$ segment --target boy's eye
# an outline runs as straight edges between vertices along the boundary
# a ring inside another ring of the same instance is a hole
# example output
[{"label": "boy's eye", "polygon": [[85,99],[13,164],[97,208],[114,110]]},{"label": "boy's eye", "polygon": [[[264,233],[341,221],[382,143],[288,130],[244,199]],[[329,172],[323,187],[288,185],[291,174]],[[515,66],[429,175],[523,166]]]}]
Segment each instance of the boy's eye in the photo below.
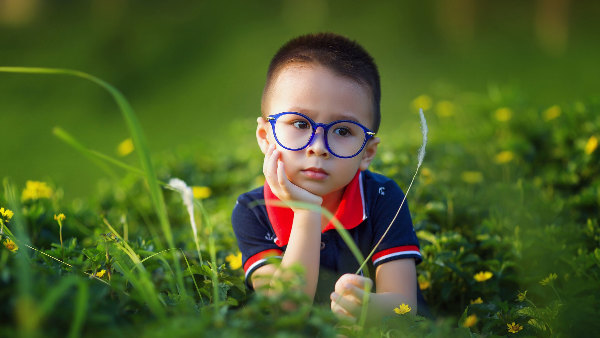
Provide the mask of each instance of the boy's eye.
[{"label": "boy's eye", "polygon": [[352,134],[351,130],[349,128],[345,127],[339,127],[334,129],[334,133],[339,136],[351,136]]},{"label": "boy's eye", "polygon": [[301,120],[297,120],[292,123],[293,126],[299,129],[310,129],[310,125],[307,121]]}]

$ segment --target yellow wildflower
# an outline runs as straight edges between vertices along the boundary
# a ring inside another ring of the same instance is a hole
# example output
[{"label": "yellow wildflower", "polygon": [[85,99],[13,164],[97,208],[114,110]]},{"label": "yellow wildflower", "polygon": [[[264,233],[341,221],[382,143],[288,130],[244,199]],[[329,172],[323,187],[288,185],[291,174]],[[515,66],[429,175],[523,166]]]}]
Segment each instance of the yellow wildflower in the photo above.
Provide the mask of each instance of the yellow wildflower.
[{"label": "yellow wildflower", "polygon": [[0,209],[0,216],[2,216],[7,222],[12,218],[14,214],[10,209],[6,209],[3,207],[1,208]]},{"label": "yellow wildflower", "polygon": [[193,186],[192,189],[194,198],[199,199],[204,199],[210,197],[212,192],[210,188],[211,187],[201,186]]},{"label": "yellow wildflower", "polygon": [[62,213],[61,213],[57,215],[55,213],[54,218],[54,220],[58,221],[56,222],[61,222],[67,217]]},{"label": "yellow wildflower", "polygon": [[498,164],[504,164],[510,162],[514,159],[514,153],[510,151],[502,151],[496,155],[495,158],[495,162]]},{"label": "yellow wildflower", "polygon": [[425,290],[429,288],[431,285],[430,281],[425,278],[424,276],[420,275],[419,274],[418,281],[419,287],[421,290]]},{"label": "yellow wildflower", "polygon": [[93,276],[100,278],[101,278],[105,275],[106,271],[107,270],[103,269],[99,271]]},{"label": "yellow wildflower", "polygon": [[588,140],[585,147],[585,153],[589,155],[594,152],[598,145],[598,140],[595,136],[591,136]]},{"label": "yellow wildflower", "polygon": [[231,269],[235,270],[239,269],[242,265],[242,256],[241,252],[236,253],[238,254],[232,254],[228,255],[225,259],[229,264],[231,268]]},{"label": "yellow wildflower", "polygon": [[520,292],[518,293],[517,298],[518,301],[522,302],[526,300],[527,290],[526,290],[522,292]]},{"label": "yellow wildflower", "polygon": [[461,179],[465,182],[470,184],[474,184],[479,183],[483,181],[483,175],[481,172],[477,171],[465,171],[461,173]]},{"label": "yellow wildflower", "polygon": [[560,107],[558,105],[554,105],[550,107],[543,112],[543,117],[545,121],[549,121],[558,118],[561,114],[562,112]]},{"label": "yellow wildflower", "polygon": [[510,333],[516,333],[522,330],[523,328],[523,326],[514,322],[510,323],[512,324],[507,324],[509,334]]},{"label": "yellow wildflower", "polygon": [[127,138],[119,144],[117,148],[117,152],[119,156],[124,157],[128,155],[134,151],[134,146],[133,142],[131,138]]},{"label": "yellow wildflower", "polygon": [[402,315],[408,313],[412,310],[410,306],[406,304],[402,303],[402,304],[395,308],[394,307],[394,312],[399,315]]},{"label": "yellow wildflower", "polygon": [[506,107],[502,107],[498,109],[494,112],[494,116],[497,121],[501,122],[505,122],[509,121],[512,117],[513,113],[511,109]]},{"label": "yellow wildflower", "polygon": [[479,298],[470,301],[470,303],[471,305],[476,304],[482,304],[483,302],[482,298],[481,297],[477,297]]},{"label": "yellow wildflower", "polygon": [[425,111],[429,110],[432,106],[432,100],[430,96],[426,95],[423,94],[415,98],[412,102],[412,107],[417,111],[421,108]]},{"label": "yellow wildflower", "polygon": [[474,279],[478,282],[483,282],[488,280],[493,277],[493,273],[489,271],[480,271],[474,275]]},{"label": "yellow wildflower", "polygon": [[454,115],[455,107],[453,103],[449,101],[440,101],[440,102],[436,104],[436,112],[439,117],[450,117]]},{"label": "yellow wildflower", "polygon": [[61,249],[63,249],[63,244],[62,229],[62,225],[63,227],[62,221],[67,217],[62,213],[61,213],[57,215],[55,214],[54,216],[54,220],[56,220],[59,226],[59,236],[61,245]]},{"label": "yellow wildflower", "polygon": [[50,198],[53,193],[52,189],[49,187],[47,183],[38,181],[30,181],[29,179],[26,183],[26,186],[22,193],[22,201],[33,200],[44,198]]},{"label": "yellow wildflower", "polygon": [[551,283],[558,278],[556,273],[550,273],[547,277],[540,281],[540,284],[545,286]]},{"label": "yellow wildflower", "polygon": [[3,244],[6,248],[12,252],[16,252],[18,249],[18,247],[14,241],[13,241],[9,238],[7,238],[3,243]]},{"label": "yellow wildflower", "polygon": [[463,327],[467,327],[468,328],[473,326],[477,323],[478,319],[476,315],[474,314],[472,314],[465,318],[465,320],[463,323]]}]

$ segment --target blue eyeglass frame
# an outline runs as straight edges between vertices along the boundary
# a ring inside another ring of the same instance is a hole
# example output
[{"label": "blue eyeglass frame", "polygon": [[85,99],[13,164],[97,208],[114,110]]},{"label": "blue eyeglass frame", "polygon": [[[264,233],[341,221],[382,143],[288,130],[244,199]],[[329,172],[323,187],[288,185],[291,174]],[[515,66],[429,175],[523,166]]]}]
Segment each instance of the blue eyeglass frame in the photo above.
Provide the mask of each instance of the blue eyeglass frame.
[{"label": "blue eyeglass frame", "polygon": [[[270,115],[266,117],[266,120],[270,122],[276,142],[285,149],[293,151],[297,151],[305,149],[313,140],[318,127],[322,127],[324,131],[324,138],[326,147],[329,152],[336,157],[341,158],[352,158],[358,155],[364,148],[369,139],[377,134],[356,121],[348,120],[338,120],[327,124],[314,122],[310,117],[298,112],[281,112],[281,113]],[[365,137],[363,144],[357,152],[350,156],[340,156],[331,150],[327,137],[330,127],[341,122],[345,122],[352,123],[361,127],[364,133]],[[303,147],[297,148],[289,148],[285,146],[279,141],[275,130],[275,126],[278,118],[288,114],[292,114],[300,116],[306,119],[311,124],[312,130],[312,134],[308,141]]]}]

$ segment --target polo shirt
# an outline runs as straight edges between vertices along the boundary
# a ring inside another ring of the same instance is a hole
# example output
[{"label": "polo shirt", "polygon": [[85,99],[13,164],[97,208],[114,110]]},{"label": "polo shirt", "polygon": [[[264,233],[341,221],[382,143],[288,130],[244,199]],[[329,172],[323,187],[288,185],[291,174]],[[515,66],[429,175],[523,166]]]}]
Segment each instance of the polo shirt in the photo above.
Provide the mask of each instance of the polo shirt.
[{"label": "polo shirt", "polygon": [[[246,284],[251,288],[250,278],[253,272],[260,267],[269,263],[270,258],[281,258],[286,249],[293,220],[293,211],[287,207],[275,204],[278,200],[266,182],[264,186],[240,195],[232,212],[232,224],[242,256],[242,262],[245,273]],[[382,175],[368,171],[359,171],[345,189],[335,216],[349,233],[364,257],[367,257],[393,220],[404,197],[404,193],[393,180]],[[330,222],[322,231],[321,238],[320,268],[315,301],[329,302],[329,295],[334,289],[335,283],[340,276],[346,273],[356,273],[361,263],[356,260],[348,247]],[[398,259],[414,258],[417,264],[422,261],[418,240],[413,227],[406,200],[388,232],[377,248],[368,265],[370,275],[375,283],[374,272],[376,267],[384,263]]]}]

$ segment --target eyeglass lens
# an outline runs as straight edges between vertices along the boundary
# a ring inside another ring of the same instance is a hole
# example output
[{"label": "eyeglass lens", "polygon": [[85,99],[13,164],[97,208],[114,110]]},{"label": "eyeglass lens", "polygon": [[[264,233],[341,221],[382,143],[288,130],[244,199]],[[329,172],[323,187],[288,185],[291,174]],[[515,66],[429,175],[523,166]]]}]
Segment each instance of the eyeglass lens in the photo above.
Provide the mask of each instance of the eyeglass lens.
[{"label": "eyeglass lens", "polygon": [[[298,150],[304,148],[310,141],[313,132],[311,123],[305,118],[299,115],[290,113],[281,115],[277,120],[275,124],[275,133],[278,140],[283,146],[292,150]],[[344,157],[351,156],[357,153],[361,148],[365,140],[365,133],[361,126],[352,122],[338,122],[328,129],[326,140],[330,150],[336,155]]]}]

